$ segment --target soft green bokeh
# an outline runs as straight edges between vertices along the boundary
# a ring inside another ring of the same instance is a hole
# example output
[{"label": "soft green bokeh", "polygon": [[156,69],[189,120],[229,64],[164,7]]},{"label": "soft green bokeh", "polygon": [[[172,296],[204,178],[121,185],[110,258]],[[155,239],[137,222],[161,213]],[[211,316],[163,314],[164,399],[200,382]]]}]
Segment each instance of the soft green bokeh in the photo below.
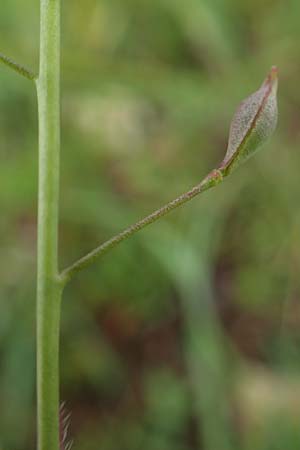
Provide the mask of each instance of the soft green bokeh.
[{"label": "soft green bokeh", "polygon": [[[300,411],[300,180],[300,94],[299,83],[300,57],[299,1],[179,0],[78,0],[63,2],[62,35],[62,123],[60,246],[62,268],[107,238],[197,183],[224,158],[230,121],[238,102],[258,88],[273,63],[279,67],[279,124],[274,136],[261,152],[221,185],[124,243],[94,267],[79,275],[66,290],[63,303],[61,349],[61,396],[72,413],[71,435],[74,439],[74,450],[278,450],[300,449],[299,421]],[[1,66],[0,71],[0,347],[0,450],[32,450],[35,446],[35,304],[37,172],[37,115],[34,85]],[[0,50],[36,71],[38,66],[38,1],[2,0],[0,14]]]}]

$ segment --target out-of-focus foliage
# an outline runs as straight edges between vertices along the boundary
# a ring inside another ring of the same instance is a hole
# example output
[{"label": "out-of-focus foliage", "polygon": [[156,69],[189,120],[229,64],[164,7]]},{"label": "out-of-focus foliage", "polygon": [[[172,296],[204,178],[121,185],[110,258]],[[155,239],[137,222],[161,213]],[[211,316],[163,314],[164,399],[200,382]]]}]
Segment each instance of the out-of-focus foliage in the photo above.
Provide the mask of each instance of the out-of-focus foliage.
[{"label": "out-of-focus foliage", "polygon": [[[60,249],[62,267],[119,230],[192,186],[221,161],[225,153],[229,123],[238,102],[258,87],[272,63],[279,66],[279,127],[269,144],[225,183],[126,242],[91,269],[78,276],[66,290],[63,303],[61,347],[61,396],[72,413],[71,433],[75,440],[74,449],[95,450],[275,450],[300,448],[299,416],[300,412],[300,209],[299,152],[300,95],[299,82],[300,60],[299,1],[217,0],[76,0],[63,2],[61,206]],[[35,440],[35,260],[37,175],[37,117],[34,87],[1,66],[0,73],[0,431],[0,450],[32,450]],[[2,0],[0,15],[1,50],[37,70],[38,40],[38,1]]]}]

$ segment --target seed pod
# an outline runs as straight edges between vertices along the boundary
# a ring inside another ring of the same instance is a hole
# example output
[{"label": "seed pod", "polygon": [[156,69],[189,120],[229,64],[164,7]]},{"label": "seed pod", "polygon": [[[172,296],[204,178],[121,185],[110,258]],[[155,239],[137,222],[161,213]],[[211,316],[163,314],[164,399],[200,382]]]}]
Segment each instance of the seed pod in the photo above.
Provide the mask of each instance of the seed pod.
[{"label": "seed pod", "polygon": [[225,157],[219,168],[224,177],[226,176],[244,162],[257,151],[262,144],[270,137],[276,127],[277,119],[277,87],[278,83],[276,67],[272,67],[267,77],[264,81],[262,85],[257,91],[241,102],[235,113],[231,123],[228,145]]},{"label": "seed pod", "polygon": [[65,402],[64,402],[60,405],[59,414],[59,449],[62,450],[71,450],[73,444],[73,440],[68,440],[68,432],[71,420],[71,413],[67,411],[65,404]]}]

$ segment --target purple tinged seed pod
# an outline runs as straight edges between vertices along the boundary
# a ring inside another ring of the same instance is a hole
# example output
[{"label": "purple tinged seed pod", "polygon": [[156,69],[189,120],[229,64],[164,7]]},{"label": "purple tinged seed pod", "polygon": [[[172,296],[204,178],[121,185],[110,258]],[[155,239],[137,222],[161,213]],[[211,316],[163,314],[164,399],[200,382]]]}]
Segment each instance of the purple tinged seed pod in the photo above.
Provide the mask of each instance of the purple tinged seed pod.
[{"label": "purple tinged seed pod", "polygon": [[64,402],[60,404],[59,415],[59,442],[60,446],[59,449],[62,450],[71,450],[73,444],[73,440],[68,440],[68,432],[71,420],[71,413],[67,411],[65,402]]},{"label": "purple tinged seed pod", "polygon": [[273,66],[268,75],[259,89],[251,95],[241,102],[235,113],[231,123],[229,137],[228,145],[225,157],[219,168],[223,176],[227,176],[242,163],[255,153],[259,148],[271,135],[275,129],[277,121],[277,89],[278,83],[277,68]]}]

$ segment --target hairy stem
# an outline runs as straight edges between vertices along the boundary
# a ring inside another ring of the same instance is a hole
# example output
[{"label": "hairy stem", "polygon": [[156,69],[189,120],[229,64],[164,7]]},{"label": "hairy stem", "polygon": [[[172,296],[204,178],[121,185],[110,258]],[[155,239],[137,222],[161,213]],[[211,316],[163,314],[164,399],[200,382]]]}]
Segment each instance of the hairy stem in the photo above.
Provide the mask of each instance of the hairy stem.
[{"label": "hairy stem", "polygon": [[129,227],[123,231],[97,247],[65,270],[61,273],[60,278],[63,284],[67,283],[76,273],[89,266],[95,262],[100,257],[109,251],[121,242],[145,227],[154,222],[176,208],[189,201],[199,194],[220,183],[223,179],[224,173],[219,169],[215,169],[200,183],[191,189],[152,213]]},{"label": "hairy stem", "polygon": [[28,69],[22,65],[16,62],[12,59],[1,53],[0,54],[0,62],[3,64],[7,66],[19,74],[32,81],[36,79],[36,75]]},{"label": "hairy stem", "polygon": [[36,82],[38,98],[39,120],[39,185],[38,208],[38,264],[37,287],[37,379],[38,421],[38,450],[58,450],[59,444],[59,324],[62,287],[59,281],[57,255],[58,225],[59,164],[60,132],[60,0],[40,0],[40,69],[38,78]]}]

